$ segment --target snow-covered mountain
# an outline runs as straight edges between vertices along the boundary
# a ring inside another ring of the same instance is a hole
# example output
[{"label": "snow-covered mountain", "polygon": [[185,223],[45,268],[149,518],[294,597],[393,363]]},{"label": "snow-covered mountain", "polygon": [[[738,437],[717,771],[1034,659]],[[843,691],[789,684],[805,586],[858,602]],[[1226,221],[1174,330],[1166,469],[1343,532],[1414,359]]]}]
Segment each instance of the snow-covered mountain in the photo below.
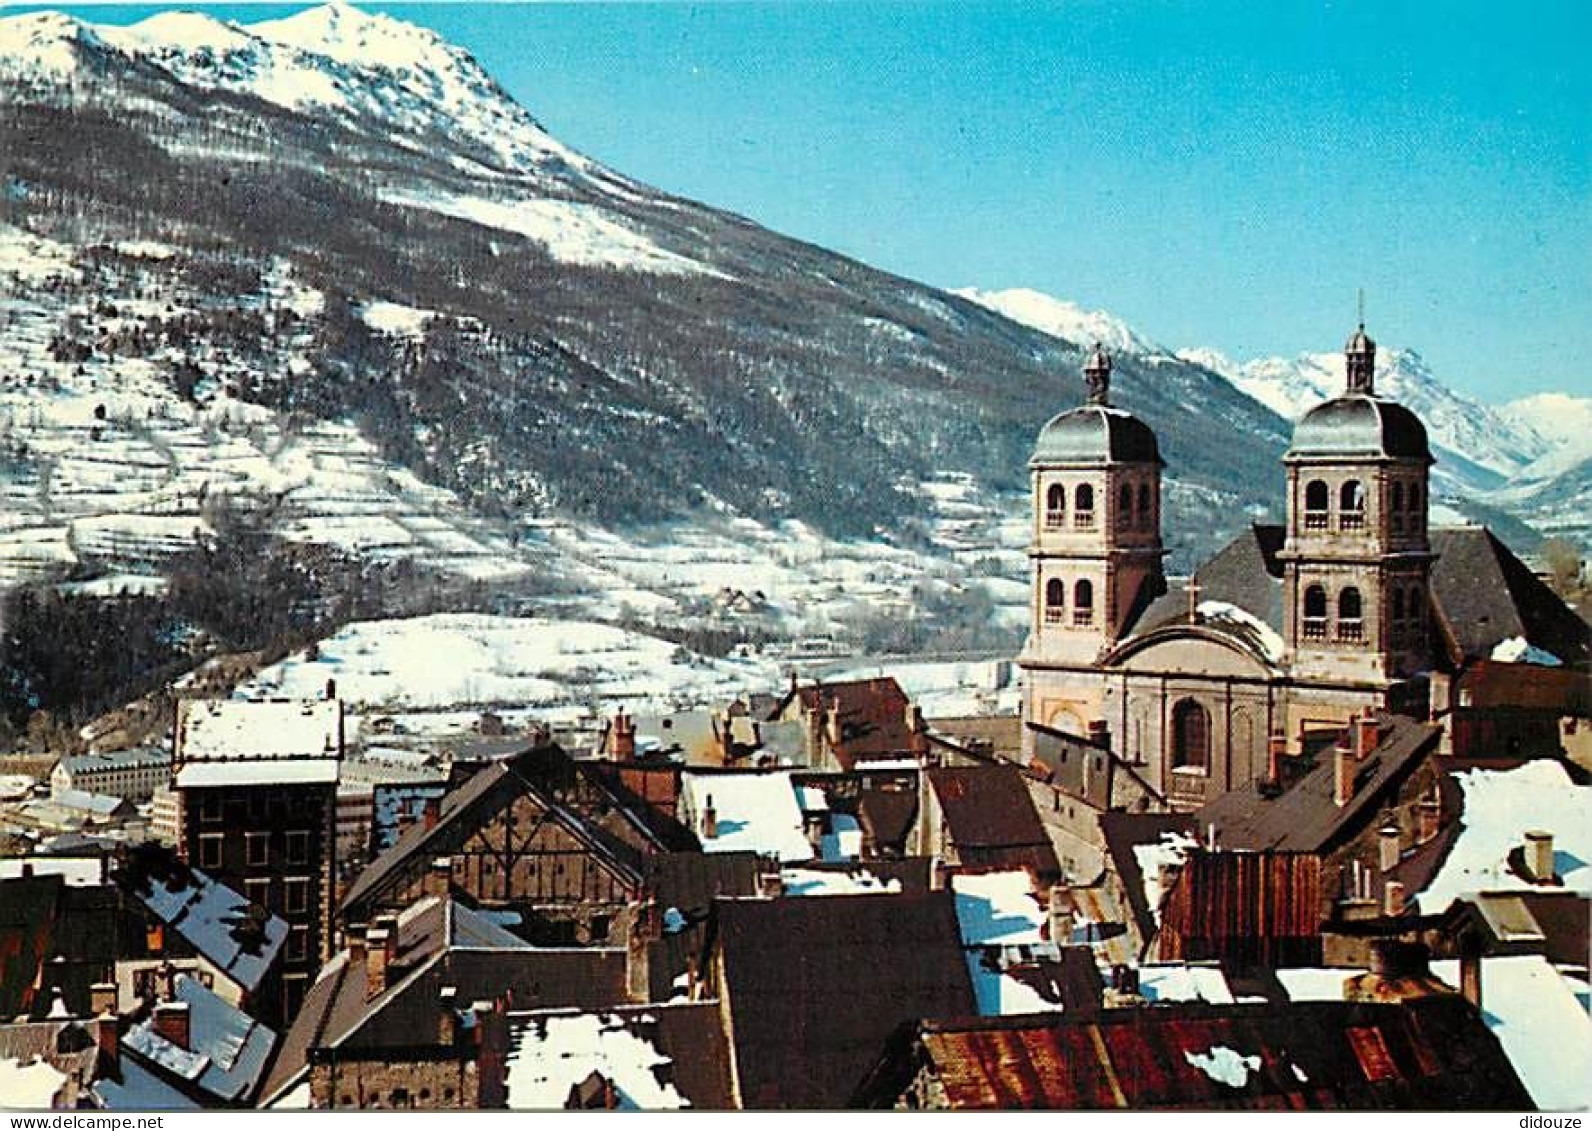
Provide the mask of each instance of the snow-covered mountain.
[{"label": "snow-covered mountain", "polygon": [[986,291],[975,288],[961,288],[951,292],[1005,315],[1017,322],[1082,346],[1103,345],[1113,353],[1147,356],[1167,353],[1124,321],[1104,311],[1086,309],[1074,303],[1026,288]]}]

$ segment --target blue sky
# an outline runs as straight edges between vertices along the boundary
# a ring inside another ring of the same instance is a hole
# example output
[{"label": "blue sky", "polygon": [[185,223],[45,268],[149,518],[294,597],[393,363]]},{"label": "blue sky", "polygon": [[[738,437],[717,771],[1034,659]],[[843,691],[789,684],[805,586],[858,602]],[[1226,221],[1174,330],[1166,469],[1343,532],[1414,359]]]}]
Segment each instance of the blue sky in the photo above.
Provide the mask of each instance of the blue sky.
[{"label": "blue sky", "polygon": [[[1236,357],[1337,348],[1353,323],[1356,288],[1366,289],[1369,328],[1382,343],[1414,345],[1451,384],[1493,401],[1551,388],[1592,393],[1592,80],[1584,60],[1592,43],[1592,4],[1538,2],[1515,12],[1493,3],[950,2],[764,2],[760,3],[370,4],[464,45],[560,139],[638,178],[937,286],[1031,287],[1114,312],[1165,345],[1212,345]],[[69,9],[95,21],[131,22],[152,8]],[[246,22],[285,10],[220,4],[210,11]]]}]

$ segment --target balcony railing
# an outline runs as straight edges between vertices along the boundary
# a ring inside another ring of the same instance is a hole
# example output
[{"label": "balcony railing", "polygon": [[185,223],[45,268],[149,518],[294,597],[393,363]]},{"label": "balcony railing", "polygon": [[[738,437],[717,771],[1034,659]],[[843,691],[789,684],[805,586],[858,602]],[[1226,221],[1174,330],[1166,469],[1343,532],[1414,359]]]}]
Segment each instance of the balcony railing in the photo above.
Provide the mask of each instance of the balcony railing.
[{"label": "balcony railing", "polygon": [[1065,526],[1066,512],[1062,510],[1050,510],[1046,512],[1044,522],[1046,529],[1060,529]]},{"label": "balcony railing", "polygon": [[1302,624],[1302,635],[1305,640],[1318,641],[1324,641],[1327,637],[1327,623],[1325,618],[1305,617]]},{"label": "balcony railing", "polygon": [[1045,622],[1048,624],[1059,624],[1064,621],[1065,613],[1064,609],[1059,606],[1047,606],[1045,609]]},{"label": "balcony railing", "polygon": [[1095,512],[1091,510],[1081,510],[1074,513],[1073,525],[1076,530],[1092,530],[1095,526]]},{"label": "balcony railing", "polygon": [[1304,516],[1304,528],[1312,530],[1326,529],[1329,524],[1329,516],[1327,511],[1305,511]]},{"label": "balcony railing", "polygon": [[1081,609],[1075,609],[1073,613],[1073,625],[1080,627],[1092,625],[1093,615],[1092,608],[1083,608]]},{"label": "balcony railing", "polygon": [[1355,530],[1363,528],[1365,523],[1364,513],[1360,511],[1345,511],[1340,514],[1339,523],[1340,530]]},{"label": "balcony railing", "polygon": [[1357,618],[1348,620],[1340,620],[1337,626],[1337,639],[1342,642],[1360,642],[1364,637],[1363,622]]}]

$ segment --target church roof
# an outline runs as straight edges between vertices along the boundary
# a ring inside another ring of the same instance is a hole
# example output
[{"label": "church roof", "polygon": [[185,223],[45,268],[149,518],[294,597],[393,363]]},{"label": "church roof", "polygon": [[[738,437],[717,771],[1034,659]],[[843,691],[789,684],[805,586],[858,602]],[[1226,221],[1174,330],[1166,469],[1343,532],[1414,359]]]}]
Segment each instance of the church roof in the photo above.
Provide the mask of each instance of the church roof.
[{"label": "church roof", "polygon": [[1063,412],[1050,420],[1041,431],[1029,466],[1058,464],[1161,463],[1156,436],[1147,424],[1122,409],[1101,405],[1087,405]]},{"label": "church roof", "polygon": [[1432,586],[1440,618],[1455,649],[1454,661],[1488,657],[1499,644],[1518,637],[1568,663],[1585,662],[1591,654],[1588,625],[1500,541],[1485,527],[1433,529],[1430,538],[1436,557],[1432,571]]},{"label": "church roof", "polygon": [[[1196,624],[1231,637],[1246,648],[1270,660],[1268,645],[1258,637],[1267,629],[1280,634],[1283,629],[1282,565],[1277,556],[1285,538],[1283,526],[1255,524],[1197,568],[1193,581],[1198,585],[1199,606],[1229,605],[1249,616],[1201,615]],[[1165,593],[1149,604],[1130,629],[1132,638],[1189,622],[1189,581],[1173,580]]]},{"label": "church roof", "polygon": [[1284,457],[1286,461],[1311,458],[1411,459],[1432,462],[1425,429],[1416,414],[1398,403],[1366,394],[1348,394],[1326,401],[1307,412],[1296,425],[1291,446]]}]

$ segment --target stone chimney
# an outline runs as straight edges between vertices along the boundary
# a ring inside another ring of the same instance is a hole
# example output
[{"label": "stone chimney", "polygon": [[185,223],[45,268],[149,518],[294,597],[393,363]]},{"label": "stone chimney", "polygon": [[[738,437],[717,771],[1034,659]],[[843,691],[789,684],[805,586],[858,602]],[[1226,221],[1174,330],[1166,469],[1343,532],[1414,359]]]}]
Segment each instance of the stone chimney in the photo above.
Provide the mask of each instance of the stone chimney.
[{"label": "stone chimney", "polygon": [[1401,916],[1405,909],[1405,885],[1398,881],[1388,880],[1384,884],[1383,914],[1391,918]]},{"label": "stone chimney", "polygon": [[446,897],[450,894],[451,888],[452,861],[450,857],[442,856],[433,859],[428,868],[423,883],[424,894],[428,896]]},{"label": "stone chimney", "polygon": [[90,986],[90,1013],[97,1017],[108,1013],[114,1015],[117,1009],[118,991],[115,982],[99,982]]},{"label": "stone chimney", "polygon": [[1088,733],[1087,737],[1090,744],[1102,750],[1109,750],[1111,745],[1111,733],[1109,723],[1103,719],[1095,719],[1088,722]]},{"label": "stone chimney", "polygon": [[1355,729],[1357,759],[1363,760],[1373,752],[1380,743],[1380,726],[1376,718],[1369,712],[1358,720]]},{"label": "stone chimney", "polygon": [[717,814],[712,795],[708,793],[701,816],[701,839],[706,840],[715,840],[718,836],[718,827]]},{"label": "stone chimney", "polygon": [[439,992],[438,1007],[439,1011],[438,1028],[438,1044],[446,1048],[453,1046],[457,1041],[459,1033],[458,991],[455,985],[445,985]]},{"label": "stone chimney", "polygon": [[1354,796],[1357,761],[1351,739],[1345,738],[1336,745],[1333,752],[1334,762],[1334,802],[1339,807],[1346,806]]},{"label": "stone chimney", "polygon": [[1391,871],[1397,866],[1401,858],[1400,831],[1396,824],[1388,824],[1378,829],[1378,852],[1379,870],[1384,873]]},{"label": "stone chimney", "polygon": [[1554,858],[1554,839],[1551,831],[1532,830],[1525,833],[1525,868],[1531,880],[1539,884],[1552,883],[1556,878]]},{"label": "stone chimney", "polygon": [[387,986],[389,960],[396,944],[391,931],[386,926],[373,926],[366,934],[366,1001],[372,1000],[381,994]]},{"label": "stone chimney", "polygon": [[1067,946],[1073,933],[1076,916],[1071,900],[1066,894],[1060,884],[1054,884],[1050,890],[1048,900],[1048,918],[1051,941],[1059,946]]},{"label": "stone chimney", "polygon": [[614,716],[609,733],[609,754],[614,760],[625,761],[633,760],[636,752],[636,728],[634,718],[621,708]]},{"label": "stone chimney", "polygon": [[169,1043],[185,1051],[191,1051],[191,1013],[189,1004],[185,1002],[168,1002],[157,1003],[153,1011],[153,1026],[156,1033]]}]

